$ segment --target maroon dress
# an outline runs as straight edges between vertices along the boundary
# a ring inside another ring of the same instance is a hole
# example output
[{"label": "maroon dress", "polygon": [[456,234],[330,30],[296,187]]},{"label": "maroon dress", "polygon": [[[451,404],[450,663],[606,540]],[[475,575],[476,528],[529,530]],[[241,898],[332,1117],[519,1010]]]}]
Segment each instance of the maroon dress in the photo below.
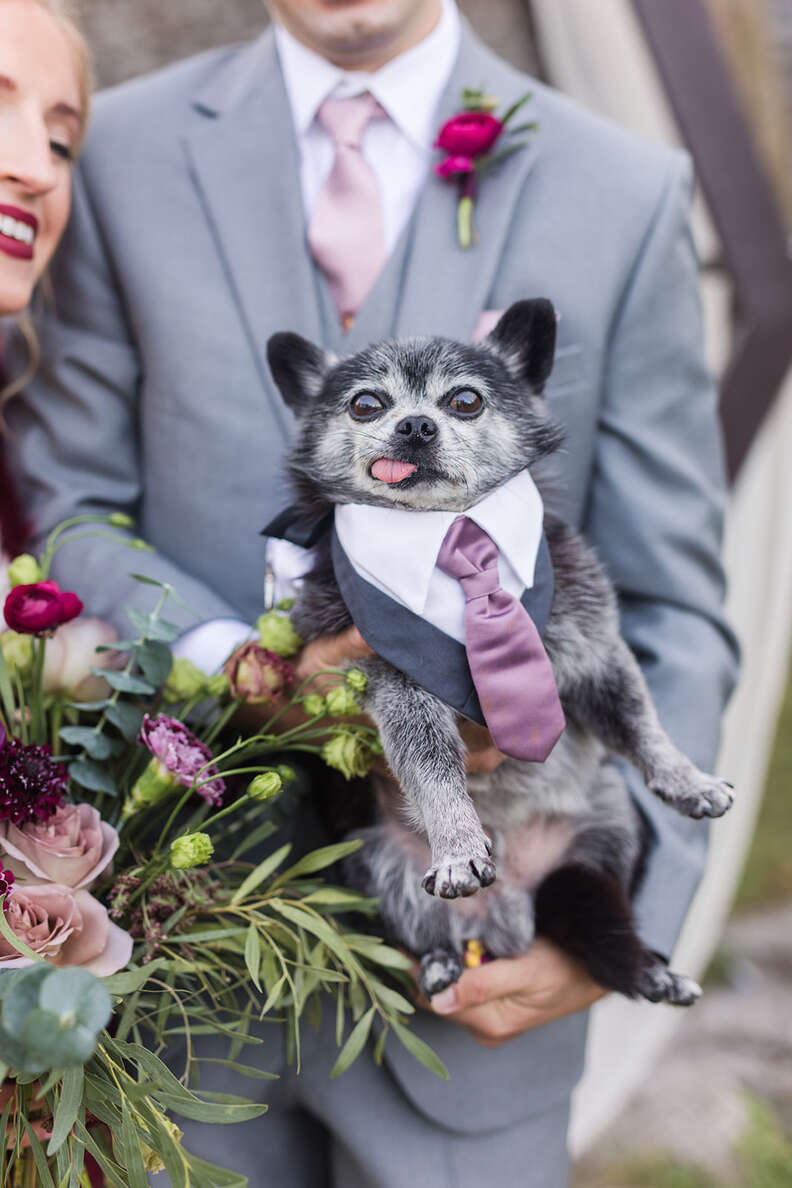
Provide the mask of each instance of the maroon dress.
[{"label": "maroon dress", "polygon": [[[6,461],[5,454],[11,443],[6,435],[0,432],[0,551],[5,552],[8,556],[13,557],[24,551],[28,533],[22,517],[21,508],[12,484]],[[0,392],[5,387],[5,380],[0,366]]]}]

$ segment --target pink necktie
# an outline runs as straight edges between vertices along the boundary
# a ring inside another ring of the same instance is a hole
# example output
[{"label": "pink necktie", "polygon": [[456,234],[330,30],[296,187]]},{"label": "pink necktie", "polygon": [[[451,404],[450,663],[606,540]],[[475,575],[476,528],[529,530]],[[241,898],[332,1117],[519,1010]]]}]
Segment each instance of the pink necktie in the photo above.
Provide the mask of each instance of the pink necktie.
[{"label": "pink necktie", "polygon": [[308,228],[308,241],[314,258],[326,276],[345,331],[349,329],[385,262],[386,254],[380,194],[376,175],[361,153],[361,140],[364,129],[372,118],[384,117],[385,113],[373,96],[367,92],[359,96],[345,99],[328,98],[322,104],[316,117],[332,138],[335,148],[335,158],[332,170],[317,200]]},{"label": "pink necktie", "polygon": [[498,548],[488,534],[469,518],[461,515],[451,525],[440,549],[436,566],[460,582],[465,596],[465,644],[469,665],[487,725],[497,747],[512,758],[542,762],[547,758],[566,725],[551,666],[535,624],[519,600],[500,587],[498,571]]}]

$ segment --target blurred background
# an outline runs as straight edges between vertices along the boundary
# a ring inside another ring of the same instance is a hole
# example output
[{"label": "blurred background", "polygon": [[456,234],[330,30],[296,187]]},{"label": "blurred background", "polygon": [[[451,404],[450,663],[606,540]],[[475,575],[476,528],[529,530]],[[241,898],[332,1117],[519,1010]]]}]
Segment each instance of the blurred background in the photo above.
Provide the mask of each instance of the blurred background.
[{"label": "blurred background", "polygon": [[[676,967],[705,976],[706,998],[690,1014],[612,999],[597,1007],[586,1078],[577,1095],[572,1141],[578,1154],[576,1188],[789,1188],[792,1181],[792,703],[788,665],[792,616],[792,268],[789,257],[792,199],[792,0],[461,0],[461,7],[482,37],[503,56],[602,113],[645,135],[685,146],[695,159],[699,181],[695,218],[709,358],[722,384],[722,410],[732,484],[727,546],[731,617],[745,648],[744,679],[729,711],[719,769],[739,790],[736,809],[714,827],[710,867],[677,953]],[[267,21],[259,0],[82,0],[83,18],[97,57],[100,85],[108,85],[205,48],[258,35]]]}]

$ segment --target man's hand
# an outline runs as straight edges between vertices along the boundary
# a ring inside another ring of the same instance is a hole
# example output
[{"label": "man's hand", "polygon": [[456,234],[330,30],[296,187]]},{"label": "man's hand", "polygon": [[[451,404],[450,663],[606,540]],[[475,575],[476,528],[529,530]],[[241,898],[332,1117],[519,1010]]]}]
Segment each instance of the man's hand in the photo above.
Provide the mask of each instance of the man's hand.
[{"label": "man's hand", "polygon": [[608,992],[594,982],[581,966],[550,942],[539,937],[525,956],[511,959],[499,959],[465,971],[455,985],[434,996],[428,1005],[430,1009],[466,1027],[477,1041],[486,1047],[498,1047],[526,1031],[587,1008]]},{"label": "man's hand", "polygon": [[[337,668],[347,662],[368,658],[375,655],[374,651],[366,644],[357,628],[353,626],[334,636],[322,636],[305,646],[295,662],[294,666],[295,676],[294,685],[298,686],[304,681],[328,669]],[[324,685],[336,683],[333,677],[329,676],[315,680],[307,691],[319,693]]]}]

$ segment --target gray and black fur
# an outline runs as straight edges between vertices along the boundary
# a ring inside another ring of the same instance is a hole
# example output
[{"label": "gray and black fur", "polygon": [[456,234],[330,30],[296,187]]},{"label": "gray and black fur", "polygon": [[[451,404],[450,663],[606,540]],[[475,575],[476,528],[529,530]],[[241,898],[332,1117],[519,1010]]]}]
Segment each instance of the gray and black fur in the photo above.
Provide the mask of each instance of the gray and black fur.
[{"label": "gray and black fur", "polygon": [[[492,774],[465,777],[464,746],[451,708],[381,658],[360,663],[370,678],[364,706],[379,728],[386,758],[399,786],[374,780],[378,822],[358,832],[365,844],[347,863],[346,876],[361,892],[378,898],[387,934],[421,957],[421,988],[431,996],[460,977],[466,941],[480,939],[494,957],[525,953],[538,930],[575,956],[601,985],[631,995],[688,1006],[700,993],[695,983],[670,971],[637,937],[630,904],[647,842],[644,825],[608,752],[624,756],[639,768],[650,789],[685,816],[720,816],[733,802],[729,785],[696,769],[673,745],[661,727],[636,660],[620,636],[615,591],[583,538],[548,515],[545,528],[554,574],[554,597],[543,637],[567,721],[567,728],[545,764],[507,760]],[[276,334],[269,342],[269,365],[285,400],[298,417],[298,434],[290,465],[299,508],[318,522],[335,504],[349,502],[464,512],[492,489],[559,448],[563,435],[540,396],[553,363],[556,321],[551,303],[536,299],[512,305],[489,336],[475,347],[437,338],[383,342],[340,361],[295,334]],[[348,627],[352,621],[338,590],[326,541],[292,611],[296,627],[307,640]],[[405,480],[387,485],[371,476],[371,467],[385,456],[417,467]]]}]

